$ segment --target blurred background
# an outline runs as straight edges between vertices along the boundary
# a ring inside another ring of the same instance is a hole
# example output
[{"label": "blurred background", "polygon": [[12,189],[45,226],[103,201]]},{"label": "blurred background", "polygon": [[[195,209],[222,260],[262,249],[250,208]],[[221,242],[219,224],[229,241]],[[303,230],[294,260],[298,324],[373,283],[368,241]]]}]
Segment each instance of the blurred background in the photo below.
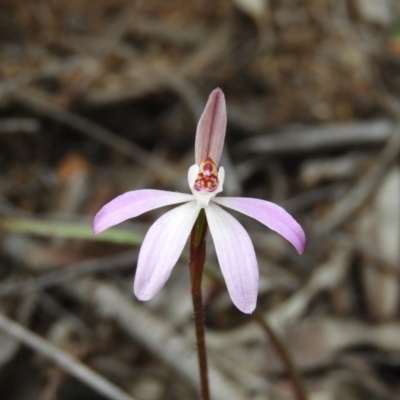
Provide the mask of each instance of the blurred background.
[{"label": "blurred background", "polygon": [[[301,258],[283,239],[254,221],[237,215],[254,241],[261,274],[258,307],[292,356],[311,400],[400,399],[400,168],[400,3],[396,0],[95,0],[0,0],[0,313],[23,326],[24,342],[34,333],[72,356],[137,400],[196,400],[198,380],[187,258],[184,254],[164,289],[151,302],[138,303],[131,291],[139,246],[148,227],[165,209],[154,211],[94,238],[91,232],[91,219],[104,203],[125,191],[146,188],[188,192],[186,173],[193,162],[195,127],[211,90],[220,86],[227,98],[228,120],[226,147],[221,163],[228,172],[223,194],[267,199],[283,206],[304,226],[308,239],[307,249]],[[213,399],[297,399],[288,372],[268,337],[252,318],[237,311],[228,297],[210,241],[204,283],[207,337]],[[111,398],[50,361],[43,353],[29,349],[7,331],[11,321],[0,319],[0,399],[5,400],[98,400]]]}]

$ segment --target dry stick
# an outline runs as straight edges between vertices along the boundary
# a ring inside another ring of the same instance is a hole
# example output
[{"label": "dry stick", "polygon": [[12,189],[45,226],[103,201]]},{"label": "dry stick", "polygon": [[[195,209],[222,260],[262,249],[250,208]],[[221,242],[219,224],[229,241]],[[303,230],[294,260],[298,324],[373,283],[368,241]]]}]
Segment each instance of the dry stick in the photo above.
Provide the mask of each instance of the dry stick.
[{"label": "dry stick", "polygon": [[[316,268],[303,286],[295,292],[287,299],[270,310],[264,316],[268,321],[269,326],[272,326],[275,332],[282,332],[297,321],[306,311],[310,303],[317,295],[323,291],[338,285],[347,275],[349,262],[348,262],[351,252],[346,249],[335,251],[332,256],[327,261]],[[224,349],[228,349],[233,346],[237,346],[262,339],[263,336],[256,324],[247,324],[223,334],[214,332],[209,335],[213,348]]]},{"label": "dry stick", "polygon": [[61,109],[37,99],[34,100],[27,96],[17,95],[13,97],[18,103],[36,113],[40,115],[51,119],[71,128],[83,133],[87,136],[96,141],[104,144],[116,150],[121,153],[126,155],[143,164],[147,163],[149,155],[148,153],[128,140],[97,124],[85,118],[73,113]]},{"label": "dry stick", "polygon": [[400,276],[400,271],[397,264],[386,259],[379,250],[376,245],[370,241],[352,234],[339,232],[329,236],[328,241],[335,245],[339,245],[345,248],[353,249],[361,253],[363,256],[372,261],[372,266],[377,269],[386,273],[386,274],[393,275],[393,278]]},{"label": "dry stick", "polygon": [[176,173],[170,169],[167,164],[130,141],[107,129],[79,115],[66,111],[44,102],[36,99],[35,100],[25,95],[16,95],[12,97],[17,102],[37,114],[56,121],[77,131],[89,137],[95,141],[99,142],[131,158],[137,162],[159,173],[161,170],[164,175],[176,179]]},{"label": "dry stick", "polygon": [[[110,46],[115,53],[129,61],[134,61],[136,67],[141,67],[141,79],[133,86],[114,92],[107,90],[92,91],[85,96],[84,102],[94,105],[103,105],[113,102],[118,102],[134,98],[159,90],[163,87],[169,87],[177,93],[188,105],[194,116],[195,114],[197,120],[203,109],[203,104],[193,85],[189,82],[190,78],[196,76],[201,72],[212,64],[214,64],[226,53],[231,33],[231,24],[227,22],[210,34],[204,45],[197,50],[176,69],[170,70],[146,63],[144,63],[131,47],[124,45],[119,41],[115,40],[111,40],[112,46]],[[77,45],[77,51],[84,52],[88,52],[87,48]],[[104,42],[103,38],[100,44],[104,54]]]},{"label": "dry stick", "polygon": [[[186,337],[178,333],[172,327],[170,323],[152,314],[142,305],[132,300],[132,295],[122,293],[120,288],[107,282],[82,277],[73,284],[63,285],[63,289],[67,290],[76,299],[87,306],[91,306],[93,310],[103,318],[115,320],[124,332],[135,339],[157,357],[175,370],[191,386],[197,388],[198,384],[197,374],[198,370],[196,357],[192,353],[191,348]],[[214,390],[214,400],[225,400],[229,399],[242,400],[248,398],[243,388],[220,372],[214,364],[210,362],[210,373],[209,377],[210,383]]]},{"label": "dry stick", "polygon": [[104,396],[113,400],[136,400],[117,387],[64,351],[58,348],[42,338],[6,316],[0,313],[0,329],[4,331],[9,336],[19,340],[26,345],[41,354],[50,359],[60,367]]},{"label": "dry stick", "polygon": [[275,333],[269,325],[263,315],[260,311],[256,310],[253,315],[253,316],[256,321],[261,327],[265,332],[270,340],[283,363],[286,369],[291,381],[293,385],[294,392],[297,400],[307,400],[307,396],[306,391],[303,385],[301,380],[297,369],[288,351],[283,343]]},{"label": "dry stick", "polygon": [[27,85],[38,79],[50,77],[57,75],[80,66],[84,65],[84,63],[89,61],[89,59],[84,58],[81,56],[74,56],[65,60],[65,61],[53,63],[53,64],[45,67],[36,71],[23,74],[3,80],[0,84],[0,100],[14,92],[15,92],[22,86]]},{"label": "dry stick", "polygon": [[400,124],[398,124],[386,143],[378,159],[375,164],[357,186],[353,189],[338,202],[328,216],[322,221],[316,224],[313,233],[315,237],[330,233],[349,218],[374,192],[382,181],[391,164],[394,163],[400,152]]},{"label": "dry stick", "polygon": [[204,210],[202,210],[199,215],[191,233],[190,242],[190,274],[192,290],[191,292],[192,296],[197,348],[202,396],[203,400],[210,400],[210,394],[208,378],[207,355],[205,342],[204,319],[204,313],[202,299],[202,291],[201,284],[206,252],[206,240],[207,224]]},{"label": "dry stick", "polygon": [[137,258],[138,252],[137,250],[131,250],[114,255],[86,260],[81,262],[75,263],[64,269],[46,273],[36,278],[34,278],[20,282],[4,283],[0,284],[0,297],[6,295],[17,295],[31,291],[42,290],[53,286],[62,284],[72,280],[92,273],[108,271],[114,271],[118,269],[134,265]]},{"label": "dry stick", "polygon": [[30,134],[38,133],[41,127],[41,125],[39,121],[35,119],[31,118],[16,118],[10,117],[12,118],[0,118],[0,135],[13,134],[19,133]]},{"label": "dry stick", "polygon": [[157,68],[155,73],[162,79],[164,85],[167,86],[176,92],[182,99],[185,102],[191,113],[195,122],[197,123],[201,116],[204,106],[205,102],[203,98],[198,91],[188,80],[181,76],[177,75],[171,71],[161,70]]},{"label": "dry stick", "polygon": [[298,129],[283,129],[279,132],[252,138],[239,143],[233,150],[243,155],[248,153],[277,154],[316,152],[322,150],[329,150],[341,148],[346,148],[350,146],[371,145],[382,144],[389,138],[395,126],[392,121],[383,119],[365,123],[365,122],[334,124],[318,127],[311,126],[301,127]]}]

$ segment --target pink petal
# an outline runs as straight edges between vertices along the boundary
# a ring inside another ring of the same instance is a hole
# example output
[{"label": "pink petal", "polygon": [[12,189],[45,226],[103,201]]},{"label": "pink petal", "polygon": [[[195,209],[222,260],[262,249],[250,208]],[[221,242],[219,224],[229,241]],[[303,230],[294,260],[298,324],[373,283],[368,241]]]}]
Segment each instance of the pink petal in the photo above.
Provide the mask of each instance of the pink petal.
[{"label": "pink petal", "polygon": [[96,236],[97,235],[106,229],[117,224],[146,212],[160,207],[190,201],[195,197],[192,195],[173,192],[147,189],[149,190],[140,190],[127,192],[117,197],[105,205],[96,215],[93,222],[93,230]]},{"label": "pink petal", "polygon": [[168,212],[158,219],[150,228],[146,235],[139,254],[136,274],[134,284],[134,293],[139,300],[147,300],[153,297],[164,285],[177,261],[183,249],[200,210],[195,201],[191,201]]},{"label": "pink petal", "polygon": [[208,157],[211,157],[215,164],[218,165],[223,148],[225,136],[227,120],[226,111],[225,98],[222,89],[218,88],[213,90],[210,95],[204,111],[199,121],[197,128],[195,144],[195,161],[198,165]]},{"label": "pink petal", "polygon": [[215,246],[218,259],[223,276],[224,276],[231,299],[238,309],[245,313],[252,313],[256,305],[258,290],[258,269],[256,257],[253,245],[249,236],[241,224],[232,216],[217,205],[210,203],[209,207],[205,208],[207,220]]},{"label": "pink petal", "polygon": [[255,219],[281,235],[291,243],[295,247],[299,254],[302,254],[304,250],[306,242],[305,234],[302,228],[292,216],[281,207],[273,203],[262,200],[249,198],[226,198],[222,197],[213,199],[214,202],[244,214]]}]

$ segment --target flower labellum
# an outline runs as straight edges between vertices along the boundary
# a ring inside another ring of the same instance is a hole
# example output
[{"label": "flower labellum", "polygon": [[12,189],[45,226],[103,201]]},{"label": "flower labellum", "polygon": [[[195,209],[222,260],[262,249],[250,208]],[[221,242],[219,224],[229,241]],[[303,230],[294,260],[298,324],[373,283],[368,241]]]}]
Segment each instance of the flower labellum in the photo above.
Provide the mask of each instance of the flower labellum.
[{"label": "flower labellum", "polygon": [[306,241],[304,232],[298,223],[281,207],[273,203],[258,199],[244,198],[216,197],[223,189],[225,172],[223,167],[217,168],[223,148],[227,120],[224,94],[218,87],[210,94],[207,104],[198,124],[195,143],[195,164],[188,169],[188,182],[192,194],[187,194],[157,190],[141,190],[128,192],[117,197],[105,205],[94,218],[93,230],[96,235],[108,228],[126,220],[163,206],[183,203],[157,219],[146,234],[139,254],[134,286],[134,293],[139,300],[150,300],[164,285],[181,254],[201,209],[205,210],[207,221],[214,243],[220,267],[225,280],[230,297],[238,309],[245,313],[252,313],[256,306],[259,275],[255,251],[249,235],[240,223],[223,208],[229,208],[253,218],[280,234],[292,244],[301,255]]}]

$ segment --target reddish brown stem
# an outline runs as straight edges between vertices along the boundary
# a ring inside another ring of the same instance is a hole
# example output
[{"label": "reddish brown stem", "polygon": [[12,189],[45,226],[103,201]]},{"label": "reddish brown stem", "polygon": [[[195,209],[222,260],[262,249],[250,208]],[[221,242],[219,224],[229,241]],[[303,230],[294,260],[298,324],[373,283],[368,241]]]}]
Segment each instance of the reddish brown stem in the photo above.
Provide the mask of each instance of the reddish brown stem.
[{"label": "reddish brown stem", "polygon": [[294,363],[289,353],[284,344],[269,325],[264,317],[260,311],[256,310],[253,315],[254,318],[258,323],[267,335],[275,349],[277,353],[285,367],[288,375],[292,383],[295,396],[297,400],[307,400],[307,396],[306,391],[302,383],[300,376]]},{"label": "reddish brown stem", "polygon": [[199,365],[200,378],[202,397],[203,400],[211,400],[210,395],[208,377],[207,357],[205,341],[204,318],[204,314],[202,300],[202,292],[201,288],[202,276],[206,252],[206,242],[205,242],[207,227],[204,210],[199,215],[190,237],[190,264],[191,290],[194,314],[194,318]]}]

